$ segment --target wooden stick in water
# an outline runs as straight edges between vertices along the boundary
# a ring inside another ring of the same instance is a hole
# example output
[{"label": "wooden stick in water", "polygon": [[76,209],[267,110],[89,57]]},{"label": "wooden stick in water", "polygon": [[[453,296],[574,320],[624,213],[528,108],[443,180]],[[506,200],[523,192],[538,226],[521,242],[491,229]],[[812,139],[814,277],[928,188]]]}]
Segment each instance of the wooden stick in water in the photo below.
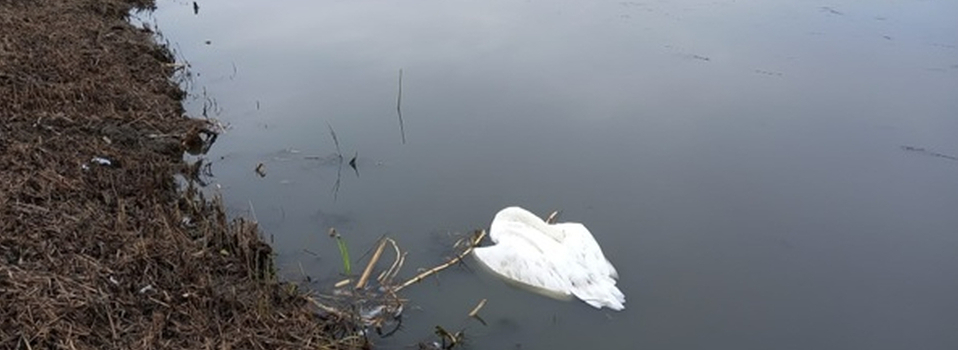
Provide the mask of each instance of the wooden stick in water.
[{"label": "wooden stick in water", "polygon": [[475,318],[479,321],[484,325],[487,325],[485,321],[478,315],[478,313],[483,307],[486,303],[488,299],[482,299],[475,308],[474,308],[469,312],[468,316],[474,318]]},{"label": "wooden stick in water", "polygon": [[486,235],[486,231],[482,229],[473,240],[471,245],[461,253],[459,255],[443,264],[439,265],[412,278],[392,290],[394,292],[398,292],[408,286],[419,282],[427,277],[439,272],[459,262],[469,254],[471,253],[473,249],[477,246]]},{"label": "wooden stick in water", "polygon": [[379,245],[370,260],[363,272],[354,289],[362,289],[364,288],[375,265],[380,258],[387,242],[387,239],[382,239]]},{"label": "wooden stick in water", "polygon": [[482,299],[477,305],[477,306],[472,309],[469,313],[468,315],[471,317],[475,317],[482,308],[486,303],[488,299]]}]

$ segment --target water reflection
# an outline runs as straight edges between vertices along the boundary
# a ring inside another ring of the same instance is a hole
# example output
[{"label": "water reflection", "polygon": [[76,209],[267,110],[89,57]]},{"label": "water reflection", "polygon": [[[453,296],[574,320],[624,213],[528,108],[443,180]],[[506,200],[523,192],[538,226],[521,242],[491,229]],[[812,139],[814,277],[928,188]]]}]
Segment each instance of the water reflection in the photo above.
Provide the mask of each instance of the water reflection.
[{"label": "water reflection", "polygon": [[[406,267],[426,267],[441,262],[453,240],[448,233],[487,226],[495,211],[516,204],[540,214],[563,208],[566,220],[586,223],[620,271],[620,285],[631,306],[621,313],[607,313],[516,291],[492,277],[463,268],[403,291],[412,303],[403,331],[383,344],[397,349],[419,341],[440,325],[450,330],[464,328],[476,348],[573,349],[600,346],[608,348],[956,348],[958,239],[956,162],[929,153],[953,156],[958,145],[952,130],[958,130],[958,24],[952,18],[958,7],[949,2],[637,1],[410,1],[273,1],[201,1],[197,14],[187,3],[162,2],[155,16],[161,30],[198,74],[193,85],[215,97],[219,116],[231,126],[208,157],[234,214],[248,214],[251,202],[264,229],[272,236],[286,275],[299,279],[301,263],[318,287],[338,278],[337,248],[324,234],[334,225],[352,247],[368,247],[384,233],[396,238],[410,252]],[[363,177],[342,174],[342,161],[327,163],[304,155],[354,155]],[[489,300],[482,312],[486,327],[466,315],[480,299]],[[271,152],[298,149],[303,156],[273,161]],[[397,119],[397,72],[402,70],[401,129]],[[193,116],[202,114],[204,98],[187,106]],[[269,174],[261,179],[252,169],[265,162]],[[336,142],[330,137],[327,125],[335,126]]]}]

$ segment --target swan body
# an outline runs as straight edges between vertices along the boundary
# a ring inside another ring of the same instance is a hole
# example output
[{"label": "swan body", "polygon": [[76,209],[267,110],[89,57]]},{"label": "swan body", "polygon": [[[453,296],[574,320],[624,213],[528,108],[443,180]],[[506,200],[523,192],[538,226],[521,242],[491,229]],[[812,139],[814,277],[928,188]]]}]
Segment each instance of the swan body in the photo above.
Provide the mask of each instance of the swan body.
[{"label": "swan body", "polygon": [[508,207],[498,212],[492,222],[489,233],[494,245],[475,248],[473,252],[476,258],[488,268],[505,279],[538,289],[544,294],[567,298],[573,296],[596,308],[607,307],[616,310],[624,310],[625,296],[616,286],[617,272],[610,262],[606,259],[600,247],[586,227],[579,223],[564,223],[548,224],[537,216],[520,207]]}]

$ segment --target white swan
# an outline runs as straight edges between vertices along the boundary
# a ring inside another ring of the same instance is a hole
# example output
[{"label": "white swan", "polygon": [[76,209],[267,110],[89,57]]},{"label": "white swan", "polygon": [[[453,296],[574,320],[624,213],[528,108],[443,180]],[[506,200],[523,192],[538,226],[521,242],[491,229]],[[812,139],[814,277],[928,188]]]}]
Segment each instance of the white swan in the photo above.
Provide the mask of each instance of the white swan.
[{"label": "white swan", "polygon": [[491,224],[489,235],[495,245],[475,248],[474,253],[476,258],[494,272],[509,280],[540,289],[552,294],[567,297],[573,295],[595,308],[607,307],[616,310],[624,310],[625,296],[616,286],[617,272],[610,262],[604,256],[600,247],[586,227],[579,223],[566,223],[548,224],[535,215],[520,207],[508,207],[497,213]]}]

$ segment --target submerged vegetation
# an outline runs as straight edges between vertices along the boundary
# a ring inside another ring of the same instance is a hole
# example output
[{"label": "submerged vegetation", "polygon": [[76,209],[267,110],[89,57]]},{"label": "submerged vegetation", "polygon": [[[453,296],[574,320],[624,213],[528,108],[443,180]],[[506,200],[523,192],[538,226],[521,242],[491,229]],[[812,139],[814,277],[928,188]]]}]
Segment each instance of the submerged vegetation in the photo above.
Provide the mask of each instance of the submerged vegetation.
[{"label": "submerged vegetation", "polygon": [[[406,300],[399,296],[400,291],[459,263],[474,250],[486,235],[486,231],[475,231],[472,235],[464,236],[453,245],[458,251],[454,257],[443,263],[429,269],[420,270],[418,274],[403,281],[397,278],[404,265],[407,253],[403,252],[396,241],[386,236],[380,239],[360,275],[354,276],[347,274],[347,278],[335,284],[334,288],[330,294],[319,294],[308,297],[315,306],[339,319],[352,320],[352,328],[343,328],[338,330],[337,336],[341,338],[357,337],[366,342],[371,342],[370,336],[372,331],[381,338],[389,337],[401,329]],[[465,337],[463,330],[449,331],[437,324],[435,340],[419,343],[420,348],[429,349],[452,349],[462,344]],[[485,326],[485,322],[478,314],[487,301],[483,300],[466,315],[477,320]],[[345,252],[345,245],[337,231],[332,227],[329,234],[337,239],[341,252]],[[392,262],[388,264],[381,264],[387,247],[392,247]],[[344,269],[349,269],[348,255],[344,254]]]}]

